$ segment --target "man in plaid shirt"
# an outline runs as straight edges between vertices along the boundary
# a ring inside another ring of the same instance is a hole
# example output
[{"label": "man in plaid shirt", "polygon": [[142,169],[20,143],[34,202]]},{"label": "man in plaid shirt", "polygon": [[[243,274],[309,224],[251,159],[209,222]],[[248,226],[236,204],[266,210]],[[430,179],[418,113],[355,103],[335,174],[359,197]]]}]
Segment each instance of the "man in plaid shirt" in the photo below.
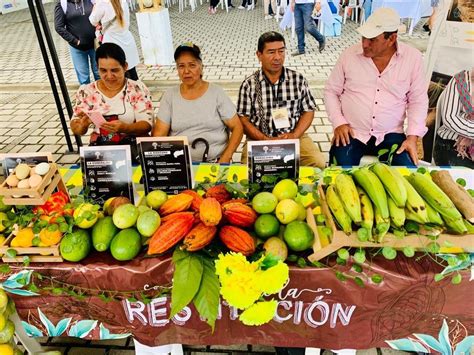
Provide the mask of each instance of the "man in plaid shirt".
[{"label": "man in plaid shirt", "polygon": [[[283,66],[286,50],[284,37],[279,33],[272,31],[261,35],[258,41],[257,57],[261,63],[261,68],[244,80],[240,87],[237,105],[237,112],[243,124],[247,140],[300,139],[300,162],[301,166],[325,167],[325,159],[309,136],[305,132],[311,125],[317,106],[308,86],[306,79],[300,74]],[[246,142],[243,148],[241,162],[245,164],[247,160],[247,150]]]}]

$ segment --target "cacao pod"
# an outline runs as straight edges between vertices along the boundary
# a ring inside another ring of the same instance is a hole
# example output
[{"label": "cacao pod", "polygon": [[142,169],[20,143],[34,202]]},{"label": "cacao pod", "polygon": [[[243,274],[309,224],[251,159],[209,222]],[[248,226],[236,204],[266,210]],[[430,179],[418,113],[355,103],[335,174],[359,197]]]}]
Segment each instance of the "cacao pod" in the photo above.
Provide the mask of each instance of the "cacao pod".
[{"label": "cacao pod", "polygon": [[247,204],[250,202],[246,199],[244,198],[235,198],[237,199],[232,199],[225,202],[221,204],[223,207],[228,204],[237,203]]},{"label": "cacao pod", "polygon": [[194,211],[199,211],[199,208],[203,200],[203,197],[199,195],[196,191],[192,190],[186,190],[181,193],[183,193],[192,196],[193,198],[192,202],[191,207]]},{"label": "cacao pod", "polygon": [[190,211],[188,212],[178,212],[167,215],[166,216],[161,218],[161,224],[163,224],[173,219],[174,218],[178,218],[182,216],[189,215],[193,215],[195,218],[195,213]]},{"label": "cacao pod", "polygon": [[224,212],[223,213],[229,223],[236,226],[245,227],[251,227],[255,222],[258,216],[256,212],[255,212],[251,206],[245,205],[241,203],[227,203],[223,208]]},{"label": "cacao pod", "polygon": [[159,212],[160,216],[164,216],[168,215],[172,213],[185,211],[192,205],[193,197],[187,194],[180,193],[180,194],[170,198],[162,204],[160,208],[159,207]]},{"label": "cacao pod", "polygon": [[222,218],[222,209],[220,203],[216,199],[211,197],[212,198],[205,198],[202,202],[199,210],[200,218],[204,225],[209,226],[213,226],[218,225]]},{"label": "cacao pod", "polygon": [[194,226],[189,233],[185,236],[182,249],[190,251],[190,252],[199,250],[203,248],[209,244],[213,239],[217,231],[217,226],[206,226],[201,222]]},{"label": "cacao pod", "polygon": [[149,246],[147,254],[160,254],[169,250],[185,237],[192,227],[195,219],[193,213],[182,214],[178,217],[176,217],[167,221],[159,227],[150,239]]},{"label": "cacao pod", "polygon": [[213,186],[206,191],[205,197],[211,197],[216,199],[219,203],[223,203],[231,199],[231,194],[226,189],[225,184],[221,184]]},{"label": "cacao pod", "polygon": [[250,234],[244,230],[238,227],[227,225],[222,227],[219,233],[219,237],[226,247],[235,252],[239,252],[246,256],[250,255],[254,252],[256,247],[254,238]]}]

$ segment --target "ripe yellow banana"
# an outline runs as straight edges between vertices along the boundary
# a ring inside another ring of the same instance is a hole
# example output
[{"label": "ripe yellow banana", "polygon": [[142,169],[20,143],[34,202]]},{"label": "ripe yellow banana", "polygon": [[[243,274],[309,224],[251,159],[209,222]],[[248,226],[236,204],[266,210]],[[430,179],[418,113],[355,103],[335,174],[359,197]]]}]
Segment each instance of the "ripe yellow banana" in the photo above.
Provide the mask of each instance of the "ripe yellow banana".
[{"label": "ripe yellow banana", "polygon": [[428,215],[426,208],[426,204],[427,205],[423,199],[405,177],[403,177],[403,182],[407,192],[407,199],[406,208],[411,212],[419,216],[420,223],[424,224],[429,222]]},{"label": "ripe yellow banana", "polygon": [[387,196],[385,192],[384,188],[377,175],[365,167],[363,167],[353,171],[353,176],[356,181],[364,190],[370,198],[375,207],[377,207],[382,218],[389,219],[389,213],[388,209]]},{"label": "ripe yellow banana", "polygon": [[335,183],[335,187],[337,192],[340,197],[346,212],[354,223],[359,224],[361,221],[361,204],[357,190],[354,182],[351,176],[344,173],[342,173],[336,176]]},{"label": "ripe yellow banana", "polygon": [[358,192],[361,205],[361,218],[362,216],[361,226],[371,232],[373,227],[374,221],[374,211],[372,203],[369,197],[365,192],[363,189],[358,186],[357,185],[357,190]]},{"label": "ripe yellow banana", "polygon": [[406,204],[407,198],[407,192],[402,180],[404,179],[399,172],[387,165],[382,163],[375,163],[371,169],[375,173],[382,183],[389,196],[393,199],[394,202],[397,207],[404,208]]},{"label": "ripe yellow banana", "polygon": [[400,228],[404,226],[406,216],[405,215],[405,209],[403,208],[398,207],[390,196],[388,198],[388,206],[390,215],[390,219],[392,223],[395,227]]},{"label": "ripe yellow banana", "polygon": [[346,234],[350,234],[352,231],[352,223],[351,219],[345,210],[342,202],[335,189],[334,185],[329,185],[326,191],[326,199],[327,203],[337,222],[341,228]]},{"label": "ripe yellow banana", "polygon": [[435,210],[428,204],[427,203],[426,207],[429,223],[438,225],[442,225],[444,224],[440,214]]},{"label": "ripe yellow banana", "polygon": [[384,218],[381,214],[377,206],[376,205],[374,209],[375,217],[375,226],[374,230],[376,238],[376,240],[380,243],[382,242],[384,237],[389,230],[390,226],[390,219],[388,218]]},{"label": "ripe yellow banana", "polygon": [[423,198],[426,202],[443,216],[445,220],[455,221],[463,218],[462,215],[456,208],[453,203],[445,193],[426,175],[414,172],[408,178],[408,180],[415,189]]}]

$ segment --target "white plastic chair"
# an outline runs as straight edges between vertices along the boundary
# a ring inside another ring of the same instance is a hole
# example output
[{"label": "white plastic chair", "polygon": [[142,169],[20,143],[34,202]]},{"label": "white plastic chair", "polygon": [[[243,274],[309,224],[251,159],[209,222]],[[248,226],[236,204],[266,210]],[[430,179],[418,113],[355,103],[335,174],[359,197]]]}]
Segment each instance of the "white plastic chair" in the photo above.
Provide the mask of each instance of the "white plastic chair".
[{"label": "white plastic chair", "polygon": [[355,22],[358,23],[358,12],[362,7],[363,1],[361,0],[349,0],[349,1],[348,5],[344,8],[344,13],[343,24],[347,23],[346,22],[347,17],[349,9],[352,9],[351,20],[354,20],[355,17]]},{"label": "white plastic chair", "polygon": [[287,0],[279,0],[279,3],[277,0],[277,5],[276,9],[275,20],[278,22],[281,17],[280,12],[281,14],[281,10],[283,10],[283,14],[286,10],[287,6],[290,6],[287,4]]},{"label": "white plastic chair", "polygon": [[[228,0],[221,0],[221,8],[224,9],[224,5],[225,6],[227,14],[229,11]],[[202,3],[202,0],[201,1]]]}]

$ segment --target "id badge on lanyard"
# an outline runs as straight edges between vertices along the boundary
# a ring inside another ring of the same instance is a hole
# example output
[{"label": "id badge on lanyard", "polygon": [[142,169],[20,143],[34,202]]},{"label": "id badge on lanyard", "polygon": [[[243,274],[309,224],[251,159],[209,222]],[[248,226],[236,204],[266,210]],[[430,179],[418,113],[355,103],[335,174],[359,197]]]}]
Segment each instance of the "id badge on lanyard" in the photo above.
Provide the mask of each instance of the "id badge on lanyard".
[{"label": "id badge on lanyard", "polygon": [[271,111],[272,120],[277,130],[282,129],[289,128],[290,126],[289,112],[285,101],[280,100],[280,87],[281,83],[279,83],[277,87],[277,94],[272,96],[274,100]]}]

